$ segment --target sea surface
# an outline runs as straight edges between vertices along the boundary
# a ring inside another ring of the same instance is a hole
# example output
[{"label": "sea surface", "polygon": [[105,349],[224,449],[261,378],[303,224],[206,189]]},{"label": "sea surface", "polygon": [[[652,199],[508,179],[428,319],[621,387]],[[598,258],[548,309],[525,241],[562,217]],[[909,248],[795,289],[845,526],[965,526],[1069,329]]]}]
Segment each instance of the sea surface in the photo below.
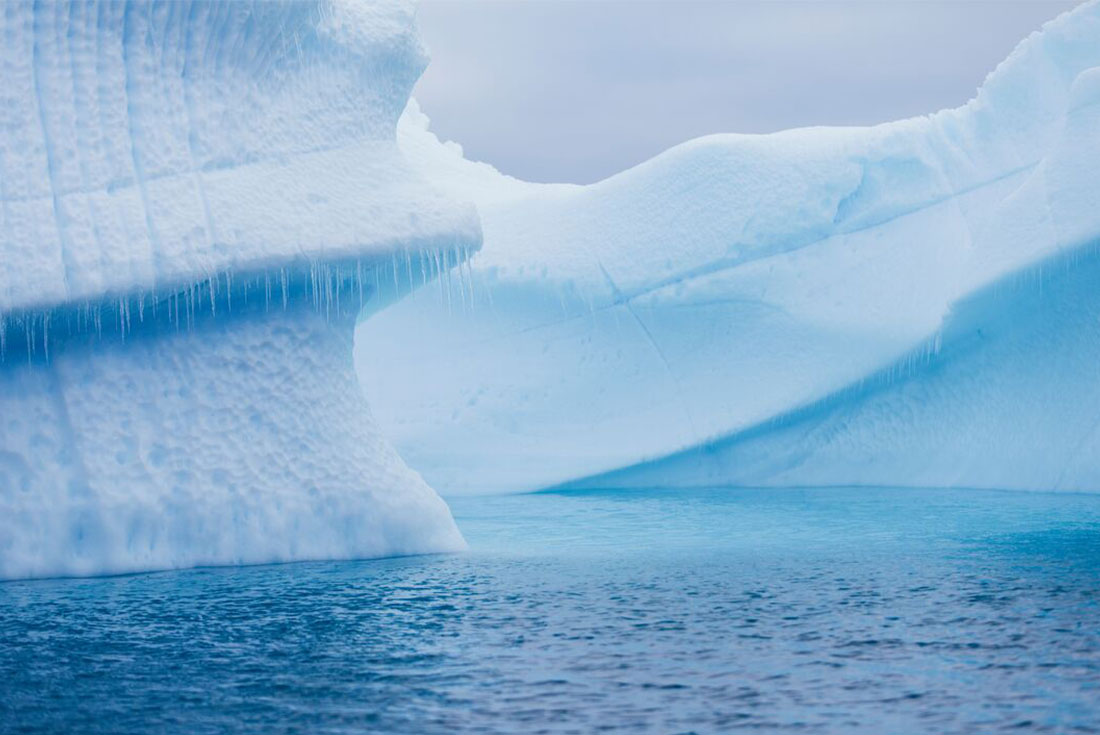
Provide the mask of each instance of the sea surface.
[{"label": "sea surface", "polygon": [[754,732],[897,733],[1100,732],[1100,496],[864,488],[817,490],[636,490],[454,499],[451,506],[471,546],[469,553],[370,561],[205,569],[93,579],[0,583],[0,733],[443,733]]}]

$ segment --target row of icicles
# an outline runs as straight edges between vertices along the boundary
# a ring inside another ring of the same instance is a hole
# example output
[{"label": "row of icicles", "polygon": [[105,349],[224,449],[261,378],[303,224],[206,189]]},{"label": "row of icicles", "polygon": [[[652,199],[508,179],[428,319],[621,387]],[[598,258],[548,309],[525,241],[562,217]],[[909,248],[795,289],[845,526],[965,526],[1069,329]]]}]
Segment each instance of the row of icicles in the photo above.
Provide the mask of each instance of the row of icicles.
[{"label": "row of icicles", "polygon": [[302,299],[327,318],[354,308],[356,315],[372,300],[376,307],[436,280],[441,305],[448,311],[472,309],[477,291],[469,264],[473,249],[462,245],[445,248],[416,251],[405,249],[387,256],[358,259],[335,264],[312,262],[301,268],[286,267],[244,275],[226,271],[160,296],[156,290],[38,310],[23,310],[0,313],[0,363],[15,354],[32,361],[36,358],[49,360],[51,334],[117,334],[124,342],[127,334],[144,325],[166,324],[176,330],[191,330],[200,319],[214,319],[246,308],[283,309]]}]

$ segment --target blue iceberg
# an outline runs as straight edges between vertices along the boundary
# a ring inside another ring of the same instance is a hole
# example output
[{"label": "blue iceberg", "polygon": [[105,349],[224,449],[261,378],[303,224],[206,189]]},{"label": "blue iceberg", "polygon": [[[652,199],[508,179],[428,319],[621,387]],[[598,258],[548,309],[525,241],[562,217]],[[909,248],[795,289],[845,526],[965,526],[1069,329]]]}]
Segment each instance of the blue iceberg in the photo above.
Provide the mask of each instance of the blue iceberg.
[{"label": "blue iceberg", "polygon": [[817,485],[860,484],[1082,490],[1100,490],[1100,396],[1094,374],[1100,351],[1097,251],[1100,232],[1100,5],[1093,1],[1053,21],[1024,41],[987,79],[969,104],[933,115],[865,128],[808,128],[767,135],[718,135],[691,141],[610,179],[586,187],[524,184],[462,159],[458,146],[438,143],[413,105],[399,127],[402,149],[435,183],[478,202],[485,246],[470,262],[472,290],[468,307],[423,290],[361,325],[358,361],[377,421],[407,461],[444,494],[570,486]]}]

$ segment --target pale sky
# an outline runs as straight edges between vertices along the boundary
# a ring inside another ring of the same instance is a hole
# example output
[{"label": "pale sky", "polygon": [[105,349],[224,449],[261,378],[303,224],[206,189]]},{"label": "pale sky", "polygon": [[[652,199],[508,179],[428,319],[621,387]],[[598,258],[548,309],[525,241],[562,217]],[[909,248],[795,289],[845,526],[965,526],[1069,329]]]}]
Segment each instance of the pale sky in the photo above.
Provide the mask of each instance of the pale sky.
[{"label": "pale sky", "polygon": [[462,143],[469,157],[491,163],[507,173],[534,181],[591,182],[628,168],[684,140],[715,132],[765,132],[806,125],[861,125],[914,116],[965,103],[987,75],[1027,34],[1077,3],[1063,0],[613,0],[422,0],[419,12],[420,31],[434,59],[414,92],[438,135]]}]

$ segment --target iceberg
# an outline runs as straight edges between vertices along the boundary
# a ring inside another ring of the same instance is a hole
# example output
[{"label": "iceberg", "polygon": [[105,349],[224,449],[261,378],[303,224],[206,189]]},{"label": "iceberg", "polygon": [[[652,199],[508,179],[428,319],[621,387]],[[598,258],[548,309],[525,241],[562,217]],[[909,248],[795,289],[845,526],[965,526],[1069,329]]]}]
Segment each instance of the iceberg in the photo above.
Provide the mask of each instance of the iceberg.
[{"label": "iceberg", "polygon": [[0,323],[0,578],[115,573],[199,565],[374,556],[455,550],[465,545],[444,502],[398,455],[378,430],[354,372],[351,343],[357,319],[454,268],[481,244],[480,222],[472,206],[431,187],[395,145],[395,124],[427,59],[416,34],[413,9],[404,2],[217,3],[131,0],[126,2],[6,3],[0,11]]},{"label": "iceberg", "polygon": [[966,105],[927,116],[865,128],[807,128],[766,135],[715,135],[684,143],[637,167],[590,186],[531,184],[465,160],[458,145],[439,143],[413,103],[398,126],[404,155],[441,188],[477,202],[483,224],[484,246],[468,263],[470,292],[462,303],[424,289],[359,325],[356,360],[377,421],[405,459],[442,493],[519,491],[552,487],[887,485],[1100,491],[1100,388],[1094,373],[1100,352],[1100,50],[1100,3],[1094,0],[1050,22],[1019,44]]},{"label": "iceberg", "polygon": [[7,3],[0,11],[0,492],[0,578],[117,573],[202,565],[386,556],[462,549],[465,544],[440,494],[568,487],[857,484],[1100,490],[1100,295],[1100,0],[1088,2],[1024,40],[963,107],[869,128],[810,128],[760,136],[720,135],[689,141],[633,169],[591,186],[532,184],[465,159],[459,146],[437,140],[409,93],[426,63],[411,5],[398,0],[225,3],[130,0],[123,2]]}]

